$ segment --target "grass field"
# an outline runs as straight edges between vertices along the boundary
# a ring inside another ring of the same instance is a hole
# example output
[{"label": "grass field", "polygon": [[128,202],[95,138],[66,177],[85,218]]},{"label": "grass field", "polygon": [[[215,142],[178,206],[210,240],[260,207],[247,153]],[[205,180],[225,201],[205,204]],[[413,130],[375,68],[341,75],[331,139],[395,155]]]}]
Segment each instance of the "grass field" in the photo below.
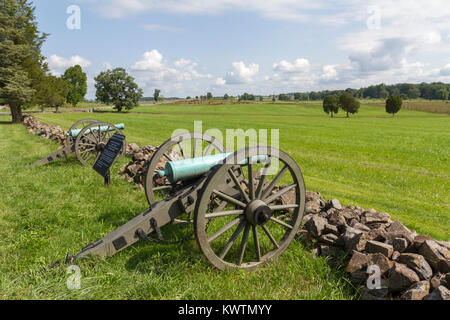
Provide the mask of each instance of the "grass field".
[{"label": "grass field", "polygon": [[[210,267],[193,242],[169,246],[139,244],[106,261],[85,261],[80,264],[82,275],[82,290],[67,291],[65,269],[61,267],[49,272],[27,275],[21,274],[63,257],[67,251],[74,253],[87,243],[100,238],[146,208],[144,193],[113,174],[113,185],[108,189],[101,187],[102,179],[90,169],[81,167],[75,160],[68,162],[61,160],[44,167],[30,168],[25,165],[57,149],[56,144],[28,134],[22,126],[8,124],[9,118],[3,115],[0,119],[0,170],[2,178],[0,205],[0,277],[1,283],[0,298],[64,298],[243,299],[304,299],[352,299],[352,291],[341,271],[330,267],[324,259],[314,257],[295,241],[284,255],[266,268],[250,273],[236,271],[218,272]],[[394,119],[377,106],[362,106],[359,114],[347,119],[341,114],[331,120],[325,115],[318,104],[266,104],[203,106],[162,105],[139,107],[128,113],[95,113],[95,118],[115,123],[125,122],[128,142],[157,145],[169,138],[172,131],[178,128],[193,130],[193,120],[202,120],[204,128],[280,129],[280,148],[292,155],[302,169],[307,189],[320,192],[327,198],[336,197],[345,205],[356,205],[388,212],[411,228],[442,240],[450,240],[449,161],[450,126],[448,115],[402,110]],[[46,123],[59,124],[66,129],[76,120],[84,118],[86,114],[46,114],[37,116]],[[170,226],[164,231],[169,234],[183,236],[192,231]]]}]

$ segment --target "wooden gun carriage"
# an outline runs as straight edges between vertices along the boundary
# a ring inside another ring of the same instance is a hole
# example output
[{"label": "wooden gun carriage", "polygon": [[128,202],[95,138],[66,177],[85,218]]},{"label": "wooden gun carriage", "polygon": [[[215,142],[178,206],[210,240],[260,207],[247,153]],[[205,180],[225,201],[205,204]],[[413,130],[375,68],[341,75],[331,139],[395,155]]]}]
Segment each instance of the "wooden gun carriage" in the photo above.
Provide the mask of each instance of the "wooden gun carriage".
[{"label": "wooden gun carriage", "polygon": [[[294,239],[302,220],[305,203],[305,187],[301,171],[296,162],[286,153],[275,148],[262,146],[250,147],[230,153],[213,137],[199,133],[186,133],[171,138],[159,147],[150,160],[145,182],[145,192],[149,204],[149,208],[101,239],[84,247],[74,258],[78,259],[93,255],[105,258],[115,254],[140,240],[153,239],[151,234],[156,233],[161,237],[161,227],[174,222],[193,222],[195,238],[200,249],[210,263],[221,270],[231,268],[252,269],[274,259],[283,253]],[[287,204],[279,201],[288,195],[292,198]]]},{"label": "wooden gun carriage", "polygon": [[[31,165],[45,165],[59,158],[63,157],[67,159],[68,155],[74,154],[81,164],[92,167],[98,157],[104,149],[108,141],[115,133],[122,134],[121,129],[124,129],[124,124],[118,124],[114,125],[106,122],[102,122],[94,119],[84,119],[74,123],[69,130],[63,147],[57,151],[45,157],[30,164]],[[126,144],[124,141],[124,145],[119,155],[119,158],[125,154],[126,148]]]}]

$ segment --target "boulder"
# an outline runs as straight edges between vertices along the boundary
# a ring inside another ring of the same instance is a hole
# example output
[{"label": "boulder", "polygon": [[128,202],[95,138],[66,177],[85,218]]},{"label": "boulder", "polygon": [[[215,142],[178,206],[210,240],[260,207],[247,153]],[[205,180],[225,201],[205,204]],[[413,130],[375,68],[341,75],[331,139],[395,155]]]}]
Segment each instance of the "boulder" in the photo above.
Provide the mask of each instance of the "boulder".
[{"label": "boulder", "polygon": [[424,300],[450,300],[450,290],[441,285],[432,291],[431,293],[424,297]]},{"label": "boulder", "polygon": [[305,205],[305,213],[310,214],[312,214],[319,213],[321,210],[320,204],[316,201],[307,201]]},{"label": "boulder", "polygon": [[431,289],[433,290],[440,286],[441,284],[441,275],[438,273],[432,277],[430,281]]},{"label": "boulder", "polygon": [[359,300],[386,300],[388,297],[388,292],[387,288],[373,289],[369,289],[366,287],[362,287],[359,291],[361,295]]},{"label": "boulder", "polygon": [[391,258],[393,261],[397,261],[400,255],[400,252],[396,251],[394,251],[391,257]]},{"label": "boulder", "polygon": [[318,216],[314,216],[305,223],[305,227],[313,236],[318,237],[321,235],[324,230],[327,223],[327,219]]},{"label": "boulder", "polygon": [[391,222],[391,218],[389,214],[384,212],[382,213],[370,211],[366,211],[363,215],[362,222],[366,224],[381,223],[389,223]]},{"label": "boulder", "polygon": [[319,237],[319,241],[328,245],[333,245],[331,246],[337,245],[339,237],[338,236],[334,234],[328,233],[329,234],[324,234]]},{"label": "boulder", "polygon": [[450,250],[449,250],[435,241],[431,240],[425,240],[419,250],[419,254],[423,255],[424,257],[429,263],[434,270],[438,271],[438,270],[443,267],[439,265],[439,261],[443,261],[442,264],[445,265],[446,261],[450,259]]},{"label": "boulder", "polygon": [[347,221],[349,221],[353,219],[359,221],[360,217],[358,213],[359,212],[357,212],[349,207],[345,207],[341,212],[344,217]]},{"label": "boulder", "polygon": [[341,235],[341,240],[347,250],[348,251],[352,252],[353,250],[358,251],[363,251],[365,247],[367,240],[369,239],[368,236],[361,231],[350,227],[347,227],[345,233],[342,237]]},{"label": "boulder", "polygon": [[380,253],[375,253],[373,254],[368,254],[368,256],[369,260],[368,265],[377,265],[380,269],[381,275],[383,275],[393,267],[394,263],[394,262],[390,260],[384,255]]},{"label": "boulder", "polygon": [[410,231],[407,227],[403,225],[400,221],[396,220],[396,221],[390,224],[386,229],[386,239],[388,240],[392,240],[396,238],[403,238],[408,241],[408,245],[412,244],[414,240],[414,233]]},{"label": "boulder", "polygon": [[325,234],[329,234],[330,233],[335,235],[338,236],[340,235],[340,233],[337,227],[328,223],[325,226],[323,233]]},{"label": "boulder", "polygon": [[424,242],[424,241],[429,240],[435,240],[432,237],[423,235],[419,235],[415,237],[413,243],[414,248],[418,251]]},{"label": "boulder", "polygon": [[390,292],[400,292],[405,290],[409,288],[414,284],[420,281],[419,276],[412,270],[405,265],[395,262],[393,267],[389,271],[388,283],[388,287]]},{"label": "boulder", "polygon": [[401,253],[405,251],[408,246],[408,242],[406,239],[402,238],[394,238],[392,241],[392,243],[394,250],[399,252]]},{"label": "boulder", "polygon": [[361,253],[357,251],[353,251],[353,255],[348,263],[346,268],[346,272],[351,273],[361,270],[367,266],[370,260],[368,256],[365,254]]},{"label": "boulder", "polygon": [[380,253],[384,255],[388,258],[392,256],[393,251],[394,251],[392,246],[388,244],[376,241],[370,240],[371,241],[367,241],[365,248],[366,252],[371,253]]},{"label": "boulder", "polygon": [[428,280],[432,277],[433,273],[432,270],[430,266],[427,262],[424,257],[418,254],[410,253],[404,253],[399,256],[398,261],[399,262],[405,264],[410,268],[416,272],[419,276],[421,280]]},{"label": "boulder", "polygon": [[338,199],[332,199],[328,201],[325,208],[328,209],[332,208],[340,210],[341,208],[342,210],[342,207]]},{"label": "boulder", "polygon": [[346,225],[346,220],[342,214],[338,211],[334,210],[328,216],[328,222],[333,225],[337,226],[341,226]]},{"label": "boulder", "polygon": [[401,295],[401,299],[404,300],[422,300],[425,296],[429,294],[430,288],[430,283],[427,281],[420,281],[415,284],[407,290]]}]

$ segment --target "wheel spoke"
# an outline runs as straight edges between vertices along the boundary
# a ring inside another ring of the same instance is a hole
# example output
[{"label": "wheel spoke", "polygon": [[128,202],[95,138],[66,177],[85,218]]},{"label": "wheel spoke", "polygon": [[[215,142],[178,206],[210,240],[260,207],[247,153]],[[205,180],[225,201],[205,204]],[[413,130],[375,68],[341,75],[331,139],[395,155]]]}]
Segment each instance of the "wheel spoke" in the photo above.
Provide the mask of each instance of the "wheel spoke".
[{"label": "wheel spoke", "polygon": [[238,266],[241,265],[245,252],[246,247],[248,239],[250,228],[250,224],[247,223],[245,226],[243,238],[242,238],[240,247],[239,252],[237,263]]},{"label": "wheel spoke", "polygon": [[220,191],[214,189],[212,192],[224,200],[230,203],[234,204],[243,208],[247,207],[246,206],[246,204]]},{"label": "wheel spoke", "polygon": [[282,177],[288,168],[288,167],[286,164],[282,169],[277,175],[267,188],[263,193],[261,198],[264,200],[264,199],[272,190],[278,182]]},{"label": "wheel spoke", "polygon": [[259,241],[257,229],[257,227],[253,225],[252,227],[254,243],[257,256],[257,261],[260,262],[261,260],[261,253]]},{"label": "wheel spoke", "polygon": [[244,220],[242,220],[229,240],[222,251],[219,257],[221,258],[219,259],[224,259],[227,254],[231,248],[237,238],[244,227],[246,223],[246,221]]},{"label": "wheel spoke", "polygon": [[297,204],[285,204],[283,205],[277,205],[269,206],[269,208],[273,211],[281,210],[285,209],[296,208],[300,206]]},{"label": "wheel spoke", "polygon": [[247,203],[248,203],[251,201],[249,197],[245,191],[243,189],[237,178],[234,173],[232,168],[228,169],[228,171],[230,176],[234,182],[239,191],[244,198]]},{"label": "wheel spoke", "polygon": [[291,229],[294,228],[290,225],[284,222],[277,219],[272,216],[270,219],[271,220],[287,228]]},{"label": "wheel spoke", "polygon": [[162,154],[170,161],[173,161],[173,159],[166,153]]},{"label": "wheel spoke", "polygon": [[212,148],[213,144],[211,142],[206,149],[203,155],[204,156],[208,155]]},{"label": "wheel spoke", "polygon": [[260,177],[258,185],[256,190],[255,197],[257,199],[259,199],[261,196],[262,190],[266,176],[267,176],[267,172],[271,163],[270,160],[265,166],[263,172]]},{"label": "wheel spoke", "polygon": [[185,155],[184,150],[182,147],[181,141],[180,141],[176,143],[178,144],[182,157],[184,158],[182,159],[186,159]]},{"label": "wheel spoke", "polygon": [[208,242],[210,242],[214,240],[223,234],[238,223],[242,220],[241,217],[237,217],[231,221],[213,234],[212,236],[208,238]]},{"label": "wheel spoke", "polygon": [[195,158],[197,153],[197,139],[193,138],[193,158]]},{"label": "wheel spoke", "polygon": [[280,197],[289,191],[297,186],[298,185],[294,183],[294,184],[289,185],[286,187],[280,190],[264,200],[268,204]]},{"label": "wheel spoke", "polygon": [[159,186],[152,189],[153,191],[157,191],[170,189],[173,187],[170,185],[166,185],[162,186]]},{"label": "wheel spoke", "polygon": [[217,212],[206,214],[205,213],[205,218],[209,219],[211,218],[227,216],[234,215],[239,215],[244,213],[244,210],[231,210],[229,211],[225,211]]},{"label": "wheel spoke", "polygon": [[253,173],[252,165],[250,162],[250,157],[248,160],[248,178],[249,186],[248,184],[250,199],[252,199],[252,201],[255,197],[254,190]]},{"label": "wheel spoke", "polygon": [[278,244],[268,229],[264,224],[262,227],[263,230],[270,240],[278,250],[279,246]]}]

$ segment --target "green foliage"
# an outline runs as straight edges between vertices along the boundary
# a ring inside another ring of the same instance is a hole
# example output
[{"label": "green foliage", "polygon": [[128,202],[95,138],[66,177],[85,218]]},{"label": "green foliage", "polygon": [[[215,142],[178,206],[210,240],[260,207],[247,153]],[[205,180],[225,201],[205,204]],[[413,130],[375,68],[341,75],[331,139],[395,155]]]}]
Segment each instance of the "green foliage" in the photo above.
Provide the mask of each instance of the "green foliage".
[{"label": "green foliage", "polygon": [[283,101],[289,101],[290,99],[290,97],[286,94],[283,93],[278,95],[278,100]]},{"label": "green foliage", "polygon": [[244,92],[246,93],[244,93],[239,97],[239,101],[255,101],[256,98],[255,97],[253,94],[251,94]]},{"label": "green foliage", "polygon": [[339,106],[347,113],[347,117],[349,117],[349,113],[354,114],[358,112],[360,105],[360,104],[359,100],[355,99],[352,94],[348,92],[345,92],[340,95],[339,100]]},{"label": "green foliage", "polygon": [[227,92],[226,94],[225,92],[224,99],[224,100],[228,100],[230,97]]},{"label": "green foliage", "polygon": [[159,101],[160,98],[160,94],[161,90],[160,90],[156,88],[155,88],[153,96],[153,98],[155,102]]},{"label": "green foliage", "polygon": [[69,90],[69,86],[66,80],[50,75],[42,78],[39,89],[39,97],[36,102],[43,108],[55,108],[58,112],[58,108],[66,102],[66,98],[68,95]]},{"label": "green foliage", "polygon": [[403,102],[400,96],[390,96],[386,101],[386,112],[391,114],[394,116],[401,108]]},{"label": "green foliage", "polygon": [[78,103],[82,101],[87,92],[87,78],[86,73],[83,72],[80,65],[76,65],[69,68],[63,73],[65,74],[61,77],[67,82],[68,88],[67,99],[65,99],[75,107]]},{"label": "green foliage", "polygon": [[325,97],[325,98],[323,102],[323,109],[325,113],[330,114],[331,112],[331,116],[332,118],[334,113],[338,113],[339,109],[339,99],[337,95],[332,95]]},{"label": "green foliage", "polygon": [[101,72],[95,79],[96,97],[98,101],[108,104],[110,103],[114,105],[114,108],[120,112],[124,108],[128,110],[138,105],[139,101],[143,96],[143,92],[134,81],[133,77],[129,76],[123,68],[115,68],[117,69]]},{"label": "green foliage", "polygon": [[27,0],[5,0],[1,1],[0,20],[0,97],[10,105],[13,123],[22,121],[22,109],[27,106],[32,104],[37,92],[36,87],[38,83],[36,80],[42,77],[47,68],[44,62],[44,58],[41,54],[41,47],[47,35],[39,32],[35,19],[34,10],[31,2]]},{"label": "green foliage", "polygon": [[213,96],[211,92],[208,92],[206,96],[206,99],[210,100],[213,99]]}]

